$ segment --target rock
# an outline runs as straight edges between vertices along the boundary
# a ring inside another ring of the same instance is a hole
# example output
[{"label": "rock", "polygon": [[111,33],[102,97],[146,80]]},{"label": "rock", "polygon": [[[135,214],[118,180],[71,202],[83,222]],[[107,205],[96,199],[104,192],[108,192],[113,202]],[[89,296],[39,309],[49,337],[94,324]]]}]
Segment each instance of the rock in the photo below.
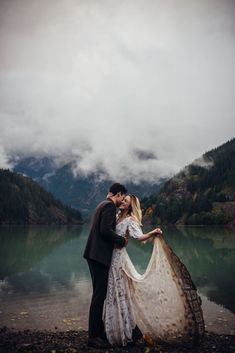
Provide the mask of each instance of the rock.
[{"label": "rock", "polygon": [[[18,331],[4,327],[0,328],[0,353],[13,353],[17,352],[22,353],[40,353],[44,352],[53,353],[104,353],[104,350],[99,350],[87,347],[87,340],[88,336],[86,331],[77,331],[71,330],[62,332],[23,330],[25,331]],[[235,353],[235,335],[218,335],[207,331],[204,340],[200,347],[196,348],[197,353]],[[108,350],[108,353],[188,353],[189,349],[185,347],[173,346],[157,344],[150,347],[143,339],[134,345],[130,345],[126,347],[115,347]]]}]

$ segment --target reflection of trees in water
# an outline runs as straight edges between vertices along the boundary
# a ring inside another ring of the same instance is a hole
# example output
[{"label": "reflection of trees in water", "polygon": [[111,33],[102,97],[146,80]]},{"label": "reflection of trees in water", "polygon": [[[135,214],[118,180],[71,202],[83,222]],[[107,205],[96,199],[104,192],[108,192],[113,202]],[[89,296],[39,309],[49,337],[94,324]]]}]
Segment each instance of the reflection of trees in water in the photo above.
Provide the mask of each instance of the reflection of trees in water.
[{"label": "reflection of trees in water", "polygon": [[[234,312],[235,312],[235,280],[232,272],[235,265],[235,232],[230,229],[211,227],[193,228],[187,227],[181,228],[169,227],[163,228],[165,239],[186,266],[189,271],[194,282],[204,293],[212,301],[222,305]],[[127,250],[136,267],[144,272],[150,257],[152,249],[151,245],[147,244],[144,247],[137,243],[139,242],[134,240],[130,244]]]},{"label": "reflection of trees in water", "polygon": [[31,226],[27,227],[23,226],[0,227],[0,241],[1,245],[0,250],[0,280],[15,273],[28,271],[37,263],[52,252],[56,248],[70,239],[78,236],[81,232],[82,227],[80,226],[75,227],[61,226],[47,227],[49,226]]},{"label": "reflection of trees in water", "polygon": [[235,304],[234,300],[235,294],[235,280],[232,272],[235,264],[235,235],[233,231],[221,228],[184,228],[181,230],[177,230],[177,232],[169,232],[167,236],[168,242],[187,267],[195,283],[199,287],[203,287],[212,288],[206,290],[205,295],[211,300],[226,307],[235,313]]},{"label": "reflection of trees in water", "polygon": [[[1,246],[0,251],[0,279],[7,277],[8,284],[15,289],[23,293],[30,291],[47,292],[54,288],[64,287],[70,288],[83,279],[90,279],[88,267],[83,257],[83,252],[87,239],[87,226],[80,227],[76,226],[66,227],[39,227],[0,227]],[[168,228],[163,228],[165,239],[187,267],[195,283],[209,299],[235,312],[235,280],[232,272],[235,264],[235,235],[233,231],[220,228]],[[141,245],[136,239],[130,239],[127,250],[137,269],[142,273],[145,269],[151,256],[152,248],[152,243]]]},{"label": "reflection of trees in water", "polygon": [[89,271],[86,260],[83,257],[83,253],[87,239],[87,231],[85,228],[80,235],[71,239],[67,242],[53,251],[50,256],[42,260],[36,268],[44,273],[49,275],[51,283],[56,283],[57,286],[61,286],[69,288],[74,286],[75,283],[85,278],[89,278]]}]

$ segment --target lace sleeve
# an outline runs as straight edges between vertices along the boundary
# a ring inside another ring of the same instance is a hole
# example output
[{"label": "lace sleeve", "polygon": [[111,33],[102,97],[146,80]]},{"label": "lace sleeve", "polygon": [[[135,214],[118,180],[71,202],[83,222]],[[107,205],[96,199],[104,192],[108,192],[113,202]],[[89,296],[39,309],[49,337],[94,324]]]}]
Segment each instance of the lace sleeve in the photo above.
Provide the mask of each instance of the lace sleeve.
[{"label": "lace sleeve", "polygon": [[130,218],[128,226],[129,234],[131,237],[135,238],[139,238],[143,233],[141,228],[139,224],[135,221],[131,219]]}]

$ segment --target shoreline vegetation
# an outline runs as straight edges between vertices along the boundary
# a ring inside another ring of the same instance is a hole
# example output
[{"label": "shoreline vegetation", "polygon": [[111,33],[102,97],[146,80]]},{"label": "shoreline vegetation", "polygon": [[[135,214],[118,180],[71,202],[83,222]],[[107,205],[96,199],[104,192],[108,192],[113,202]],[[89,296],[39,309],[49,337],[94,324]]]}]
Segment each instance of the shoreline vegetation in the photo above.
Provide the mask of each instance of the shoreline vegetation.
[{"label": "shoreline vegetation", "polygon": [[87,331],[78,331],[70,330],[53,332],[55,331],[45,331],[28,330],[18,331],[12,328],[2,327],[0,330],[0,353],[41,353],[45,352],[52,353],[101,353],[105,352],[116,353],[184,353],[188,352],[207,353],[235,353],[235,335],[221,335],[210,332],[206,332],[205,336],[201,345],[193,348],[178,346],[173,346],[160,344],[156,344],[153,346],[148,345],[145,341],[139,340],[135,345],[131,345],[124,347],[119,347],[104,349],[91,348],[87,346]]},{"label": "shoreline vegetation", "polygon": [[28,177],[20,174],[14,173],[7,169],[0,169],[0,225],[72,225],[70,224],[80,225],[84,223],[80,211],[64,204],[53,196],[54,195],[43,188],[35,181]]}]

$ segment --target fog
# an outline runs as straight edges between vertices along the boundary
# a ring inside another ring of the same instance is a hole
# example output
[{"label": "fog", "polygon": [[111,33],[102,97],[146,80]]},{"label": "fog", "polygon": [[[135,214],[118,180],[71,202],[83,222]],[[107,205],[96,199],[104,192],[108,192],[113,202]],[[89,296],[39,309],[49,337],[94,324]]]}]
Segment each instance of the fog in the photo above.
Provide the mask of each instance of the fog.
[{"label": "fog", "polygon": [[0,0],[0,167],[11,167],[17,159],[29,156],[54,156],[58,164],[73,161],[74,174],[88,174],[95,171],[116,180],[151,181],[170,176],[207,151],[235,136],[235,102],[234,98],[235,84],[234,62],[235,58],[235,2],[214,0],[155,0],[98,1],[64,0]]}]

